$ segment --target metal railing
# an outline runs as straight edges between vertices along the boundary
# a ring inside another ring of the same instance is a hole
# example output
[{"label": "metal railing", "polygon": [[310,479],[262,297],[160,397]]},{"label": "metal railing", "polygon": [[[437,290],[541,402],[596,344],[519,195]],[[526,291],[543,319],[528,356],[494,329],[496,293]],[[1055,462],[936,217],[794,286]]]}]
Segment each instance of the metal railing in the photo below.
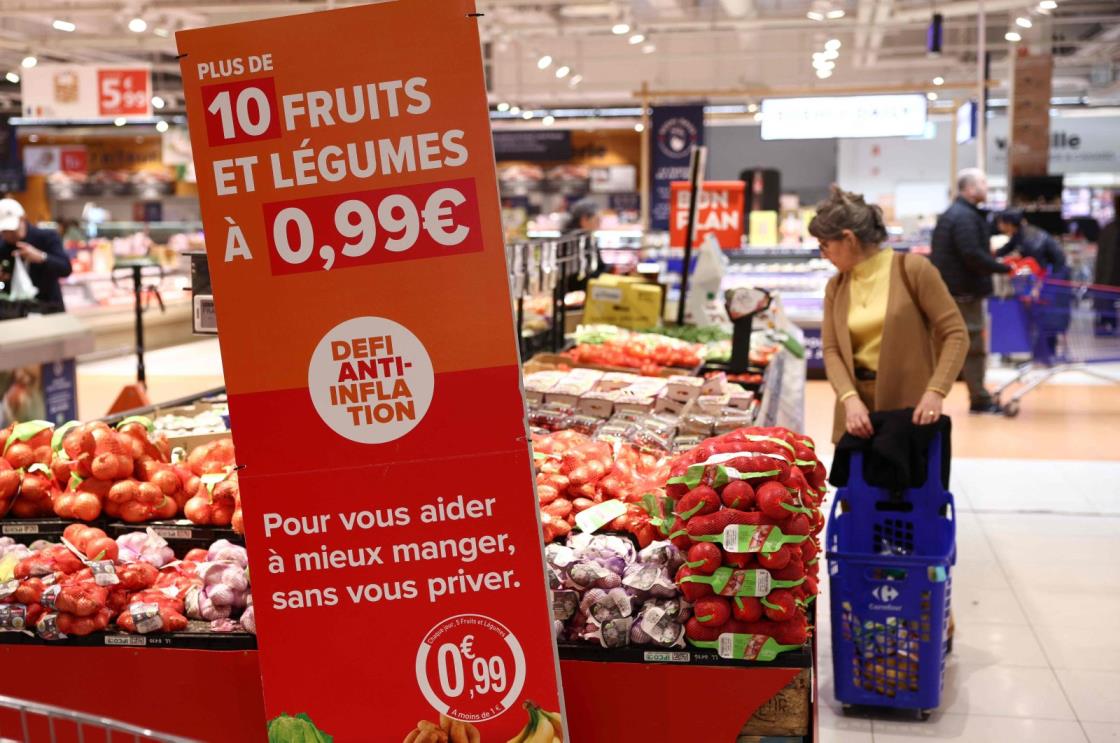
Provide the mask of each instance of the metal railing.
[{"label": "metal railing", "polygon": [[[38,743],[43,740],[52,743],[69,740],[76,740],[80,743],[113,743],[117,741],[155,741],[159,743],[201,743],[194,739],[169,734],[95,715],[77,712],[46,704],[0,695],[0,715],[6,710],[14,711],[18,716],[18,729],[14,731],[4,729],[4,725],[0,723],[0,741],[16,740],[20,743]],[[42,718],[46,720],[46,734],[32,739],[32,730],[42,730]],[[4,715],[3,720],[11,720],[13,715]],[[67,732],[65,737],[60,737],[63,727]]]}]

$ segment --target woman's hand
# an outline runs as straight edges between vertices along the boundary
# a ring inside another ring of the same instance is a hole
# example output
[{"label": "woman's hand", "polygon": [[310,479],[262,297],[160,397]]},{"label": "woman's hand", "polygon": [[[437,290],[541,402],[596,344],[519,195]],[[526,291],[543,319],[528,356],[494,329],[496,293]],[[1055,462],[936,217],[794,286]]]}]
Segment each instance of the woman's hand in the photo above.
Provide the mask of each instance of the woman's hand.
[{"label": "woman's hand", "polygon": [[846,430],[852,435],[863,438],[869,438],[875,433],[869,417],[869,410],[857,395],[848,398],[844,402],[846,417]]},{"label": "woman's hand", "polygon": [[940,418],[942,414],[943,398],[939,393],[932,390],[927,390],[923,395],[919,403],[914,410],[912,421],[915,425],[926,425],[936,423]]}]

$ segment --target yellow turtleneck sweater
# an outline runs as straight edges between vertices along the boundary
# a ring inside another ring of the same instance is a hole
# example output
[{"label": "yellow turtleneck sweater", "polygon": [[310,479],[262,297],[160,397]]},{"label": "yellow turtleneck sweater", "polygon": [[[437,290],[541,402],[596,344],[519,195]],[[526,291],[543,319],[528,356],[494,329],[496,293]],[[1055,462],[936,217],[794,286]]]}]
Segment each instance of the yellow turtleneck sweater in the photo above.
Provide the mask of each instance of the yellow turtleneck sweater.
[{"label": "yellow turtleneck sweater", "polygon": [[893,249],[882,249],[875,255],[859,263],[853,268],[850,283],[850,302],[848,320],[855,367],[877,372],[884,324],[887,310]]}]

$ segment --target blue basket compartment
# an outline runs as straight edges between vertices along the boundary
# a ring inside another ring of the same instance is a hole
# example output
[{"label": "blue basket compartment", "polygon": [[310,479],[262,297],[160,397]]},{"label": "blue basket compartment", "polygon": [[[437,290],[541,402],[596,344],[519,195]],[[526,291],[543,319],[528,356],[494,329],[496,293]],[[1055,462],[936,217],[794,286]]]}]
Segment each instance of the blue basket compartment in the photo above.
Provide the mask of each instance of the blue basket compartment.
[{"label": "blue basket compartment", "polygon": [[951,568],[955,561],[955,507],[952,495],[941,487],[940,474],[932,472],[923,488],[893,494],[866,485],[861,479],[862,463],[853,458],[850,485],[837,491],[830,513],[826,542],[830,581],[834,676],[837,700],[845,704],[928,710],[940,705],[951,598]]}]

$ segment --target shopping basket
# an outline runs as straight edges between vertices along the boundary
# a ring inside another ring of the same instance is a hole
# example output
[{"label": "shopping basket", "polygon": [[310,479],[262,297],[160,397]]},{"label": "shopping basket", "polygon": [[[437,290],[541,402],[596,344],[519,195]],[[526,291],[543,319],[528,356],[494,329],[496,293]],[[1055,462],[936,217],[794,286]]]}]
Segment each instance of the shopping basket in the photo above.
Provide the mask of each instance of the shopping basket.
[{"label": "shopping basket", "polygon": [[162,743],[201,743],[193,739],[162,733],[108,718],[69,710],[54,706],[0,695],[0,742],[7,743],[14,741],[21,743],[60,743],[74,741],[78,743],[138,743],[142,741]]},{"label": "shopping basket", "polygon": [[[1115,316],[1120,306],[1120,288],[1069,281],[1052,277],[1037,278],[1030,274],[1012,277],[1011,285],[1017,305],[1005,307],[1000,317],[1009,325],[1007,332],[1022,339],[1032,358],[1021,366],[1013,378],[996,390],[994,397],[1005,415],[1013,417],[1019,413],[1021,399],[1044,382],[1066,372],[1077,371],[1118,384],[1120,379],[1092,367],[1097,364],[1120,362],[1120,335],[1101,322],[1100,317]],[[1006,395],[1012,387],[1016,387],[1013,394]]]},{"label": "shopping basket", "polygon": [[940,704],[946,654],[951,592],[951,568],[955,561],[955,508],[952,494],[943,488],[941,476],[941,440],[936,438],[929,451],[929,472],[923,487],[895,493],[868,485],[863,478],[863,454],[853,452],[848,485],[837,490],[828,521],[826,552],[829,563],[834,680],[836,697],[846,711],[852,706],[886,707],[913,710],[921,720]]}]

